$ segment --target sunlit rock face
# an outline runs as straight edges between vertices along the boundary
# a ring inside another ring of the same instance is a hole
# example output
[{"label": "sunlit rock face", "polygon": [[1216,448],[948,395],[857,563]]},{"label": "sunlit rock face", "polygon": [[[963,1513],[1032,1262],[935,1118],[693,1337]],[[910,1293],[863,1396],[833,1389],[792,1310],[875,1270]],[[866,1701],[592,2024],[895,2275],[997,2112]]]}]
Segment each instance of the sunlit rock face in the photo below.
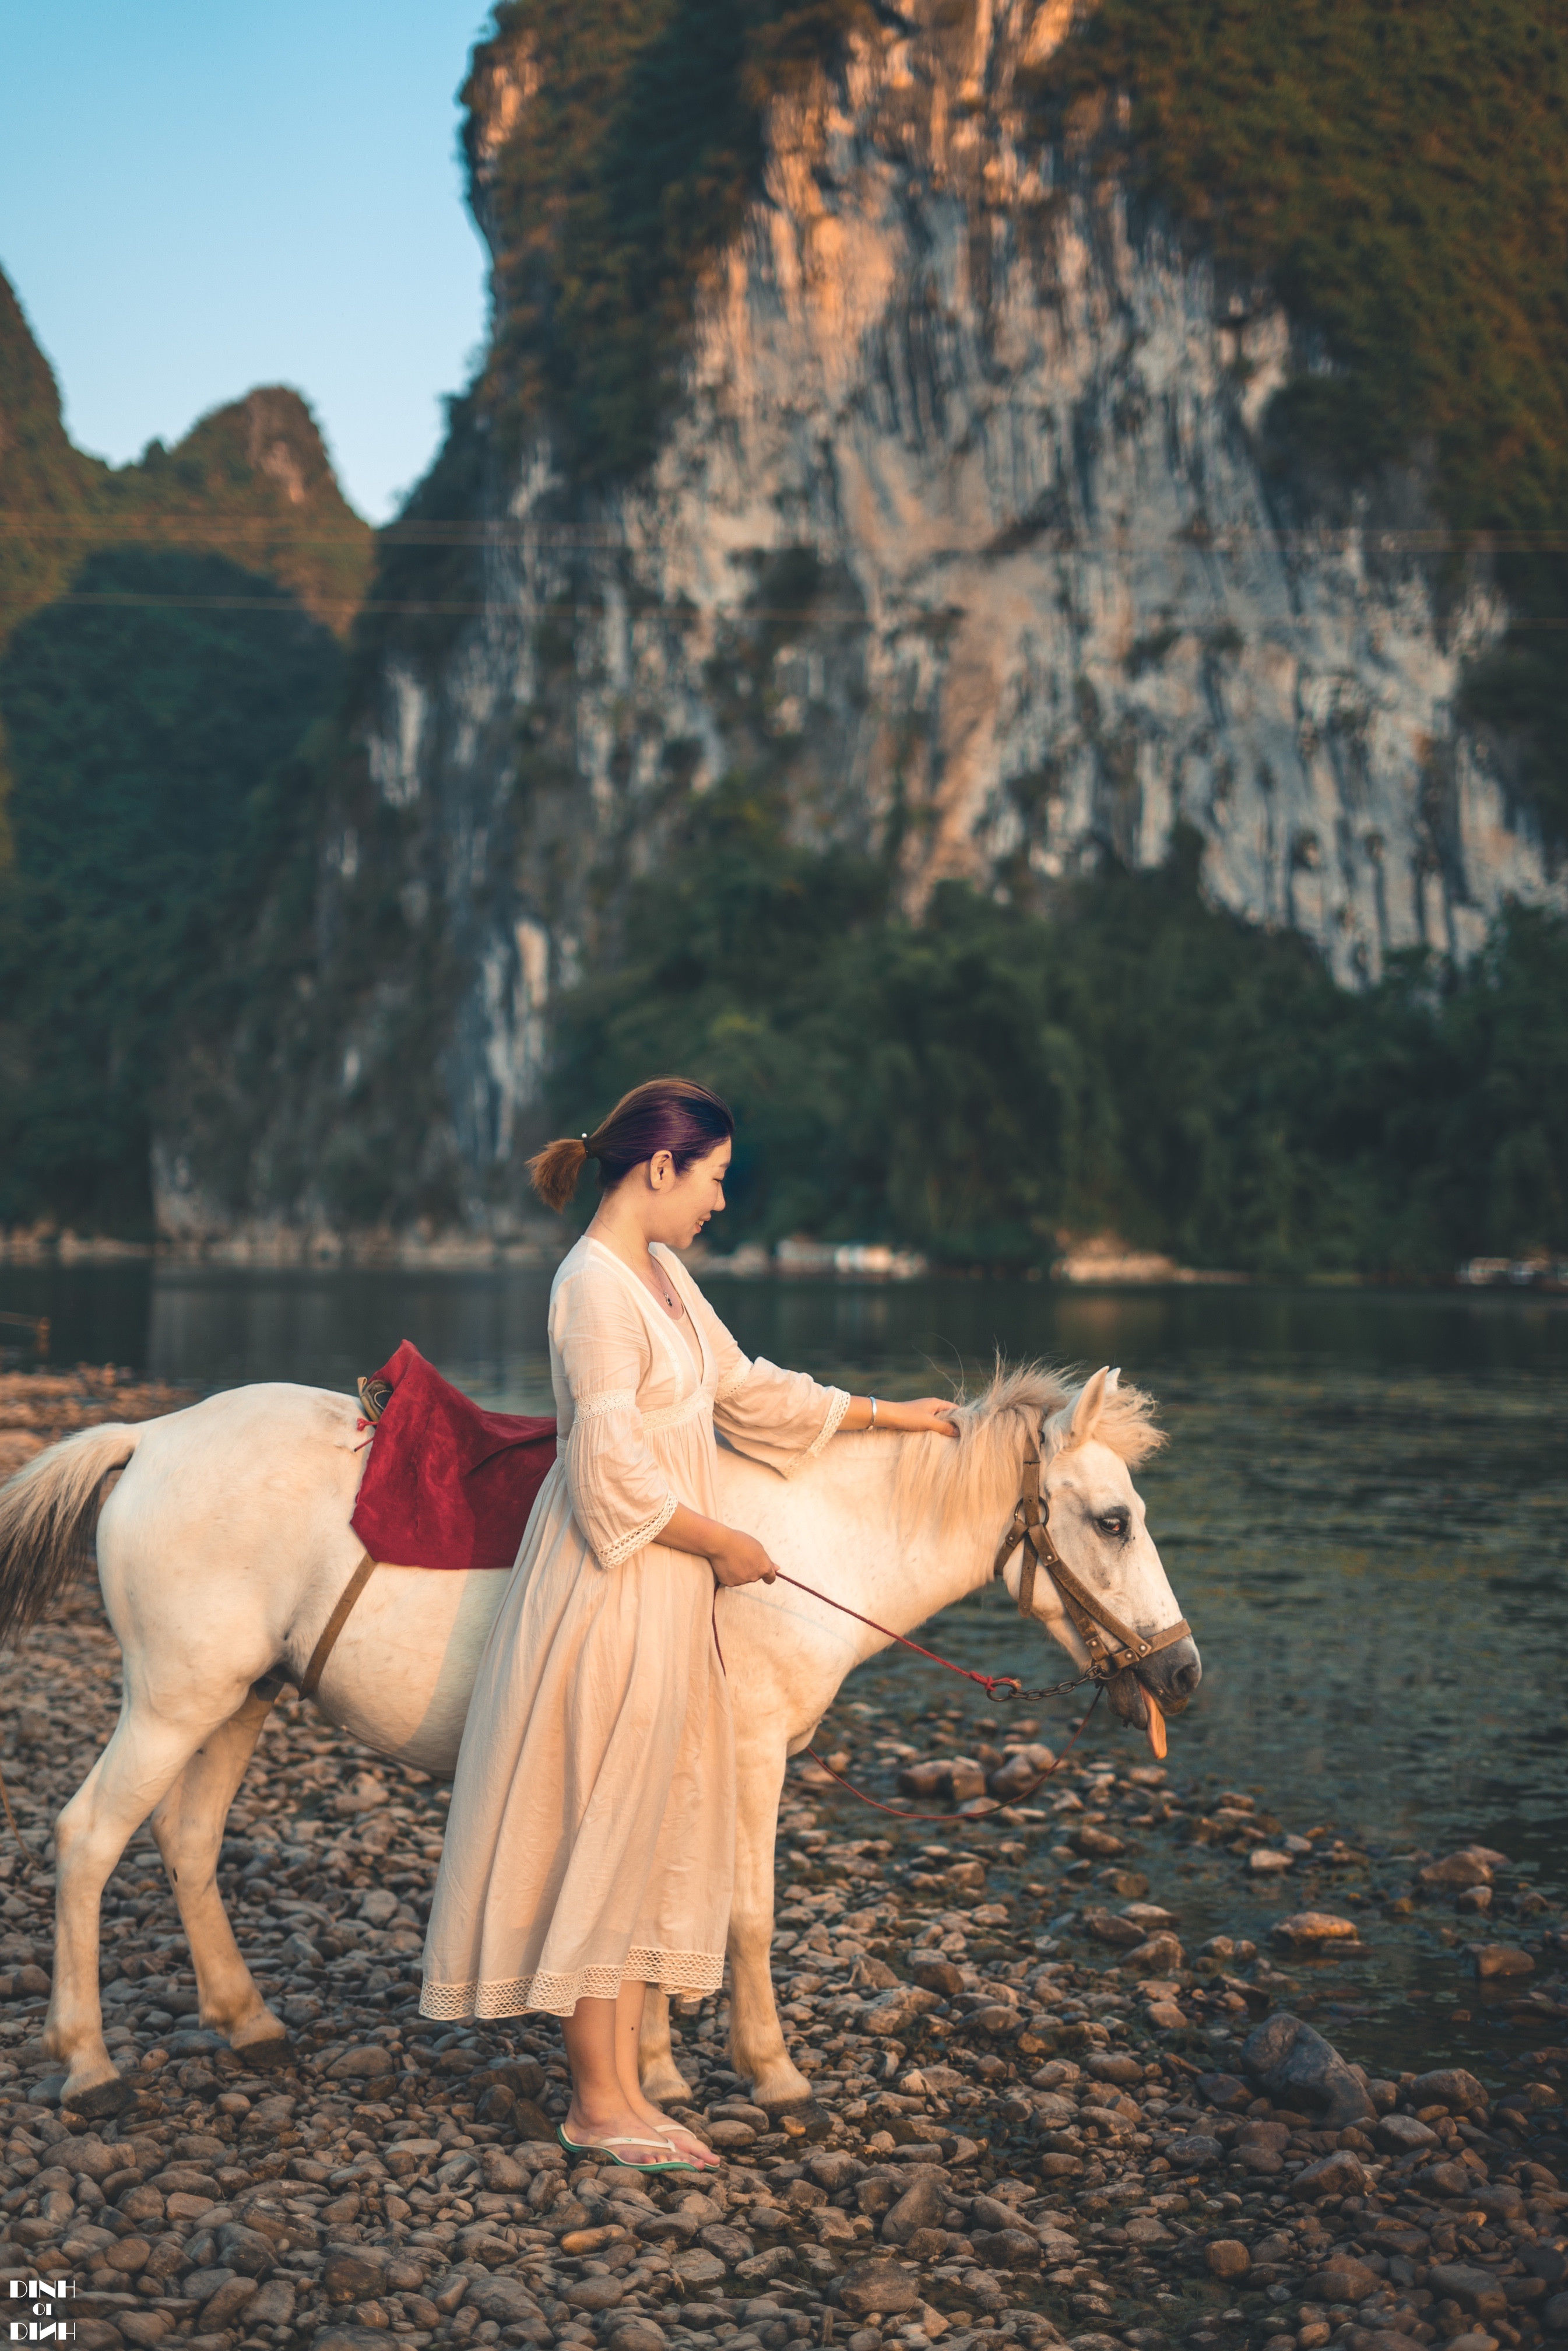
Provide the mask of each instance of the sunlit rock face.
[{"label": "sunlit rock face", "polygon": [[[911,898],[955,872],[1011,888],[1081,870],[1108,851],[1138,864],[1162,861],[1179,819],[1201,831],[1213,896],[1251,920],[1301,927],[1348,983],[1376,975],[1389,949],[1422,943],[1465,953],[1504,896],[1548,890],[1540,843],[1452,706],[1461,661],[1500,629],[1502,611],[1478,584],[1439,611],[1424,549],[1433,518],[1417,506],[1315,520],[1264,475],[1259,426],[1292,358],[1289,323],[1148,221],[1133,231],[1120,179],[1094,177],[1089,148],[1054,152],[1031,135],[1018,77],[1060,37],[1063,7],[982,6],[961,34],[885,34],[772,117],[766,191],[704,296],[686,396],[649,479],[592,505],[571,549],[554,543],[563,502],[547,444],[534,448],[508,503],[523,548],[495,568],[493,616],[438,689],[469,714],[452,735],[455,763],[472,758],[501,708],[535,716],[548,606],[573,607],[568,707],[545,716],[580,855],[639,855],[670,794],[762,760],[790,776],[803,828],[899,842]],[[524,849],[518,875],[560,952],[584,927],[575,893]],[[411,789],[406,688],[392,677],[378,756],[390,792]],[[496,89],[507,136],[527,137],[526,75]]]},{"label": "sunlit rock face", "polygon": [[[1414,481],[1382,486],[1374,504],[1318,497],[1264,462],[1269,402],[1309,353],[1266,294],[1228,282],[1164,220],[1134,211],[1115,164],[1116,120],[1082,121],[1053,145],[1031,115],[1024,83],[1065,29],[1064,0],[980,0],[959,26],[886,26],[772,113],[764,191],[702,290],[682,394],[649,470],[628,486],[587,496],[567,485],[547,436],[535,439],[493,489],[482,604],[434,653],[389,652],[365,706],[363,797],[324,838],[323,925],[378,829],[410,937],[439,923],[448,991],[440,1022],[446,1155],[467,1215],[483,1216],[537,1094],[552,997],[601,951],[623,883],[654,862],[684,797],[739,772],[783,785],[800,835],[895,852],[911,909],[940,878],[961,875],[1029,901],[1106,858],[1158,865],[1180,822],[1200,833],[1208,892],[1251,922],[1299,927],[1348,986],[1376,978],[1392,950],[1421,944],[1468,955],[1505,898],[1561,895],[1533,827],[1485,744],[1455,719],[1461,668],[1506,618],[1481,573],[1456,580],[1433,561],[1434,516]],[[504,141],[527,137],[539,70],[526,55],[490,70],[471,141],[476,216]],[[378,1019],[368,1009],[333,1046],[375,1058]]]}]

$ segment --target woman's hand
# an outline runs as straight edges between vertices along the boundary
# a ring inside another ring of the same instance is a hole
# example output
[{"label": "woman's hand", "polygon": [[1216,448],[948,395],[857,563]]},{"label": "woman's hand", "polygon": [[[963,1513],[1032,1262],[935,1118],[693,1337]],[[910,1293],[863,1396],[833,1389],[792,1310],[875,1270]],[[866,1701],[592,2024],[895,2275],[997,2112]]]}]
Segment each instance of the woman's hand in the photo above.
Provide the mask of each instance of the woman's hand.
[{"label": "woman's hand", "polygon": [[876,1431],[935,1434],[956,1438],[959,1430],[950,1401],[933,1396],[912,1400],[877,1399],[874,1422],[870,1398],[854,1398],[842,1426],[846,1432],[875,1427]]},{"label": "woman's hand", "polygon": [[780,1572],[761,1544],[753,1538],[680,1504],[657,1539],[661,1545],[709,1560],[716,1581],[722,1586],[736,1587],[760,1581],[771,1583]]},{"label": "woman's hand", "polygon": [[763,1546],[754,1538],[740,1531],[725,1528],[719,1530],[723,1540],[708,1552],[716,1580],[723,1587],[739,1587],[759,1581],[772,1583],[779,1572]]}]

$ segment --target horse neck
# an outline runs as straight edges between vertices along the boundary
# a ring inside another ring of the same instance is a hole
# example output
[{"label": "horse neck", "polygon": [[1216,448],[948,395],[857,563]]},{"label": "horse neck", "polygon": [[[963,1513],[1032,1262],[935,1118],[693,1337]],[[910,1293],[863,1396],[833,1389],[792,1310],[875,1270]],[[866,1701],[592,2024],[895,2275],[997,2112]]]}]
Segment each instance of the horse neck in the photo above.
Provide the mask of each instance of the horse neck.
[{"label": "horse neck", "polygon": [[[897,1447],[932,1442],[931,1438],[865,1437],[838,1440],[843,1448],[833,1467],[840,1489],[836,1500],[849,1521],[840,1555],[842,1566],[826,1588],[893,1632],[905,1635],[957,1601],[984,1588],[992,1574],[996,1550],[1012,1508],[1012,1493],[992,1504],[982,1501],[944,1528],[936,1513],[911,1514],[898,1509],[896,1497]],[[863,1475],[867,1457],[885,1461],[885,1474],[869,1479]],[[875,1635],[867,1634],[866,1655],[886,1645]]]}]

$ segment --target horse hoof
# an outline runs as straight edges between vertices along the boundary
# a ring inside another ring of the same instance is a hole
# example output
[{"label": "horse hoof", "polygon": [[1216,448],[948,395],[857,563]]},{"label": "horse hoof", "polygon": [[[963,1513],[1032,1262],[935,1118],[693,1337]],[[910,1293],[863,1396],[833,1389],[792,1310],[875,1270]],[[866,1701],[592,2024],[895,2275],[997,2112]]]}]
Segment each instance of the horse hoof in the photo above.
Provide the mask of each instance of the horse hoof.
[{"label": "horse hoof", "polygon": [[88,2119],[107,2119],[120,2114],[135,2103],[137,2094],[129,2083],[118,2075],[78,2091],[62,2090],[60,2105]]},{"label": "horse hoof", "polygon": [[251,2043],[234,2046],[234,2052],[253,2072],[264,2073],[286,2069],[296,2063],[295,2044],[289,2035],[272,2036]]}]

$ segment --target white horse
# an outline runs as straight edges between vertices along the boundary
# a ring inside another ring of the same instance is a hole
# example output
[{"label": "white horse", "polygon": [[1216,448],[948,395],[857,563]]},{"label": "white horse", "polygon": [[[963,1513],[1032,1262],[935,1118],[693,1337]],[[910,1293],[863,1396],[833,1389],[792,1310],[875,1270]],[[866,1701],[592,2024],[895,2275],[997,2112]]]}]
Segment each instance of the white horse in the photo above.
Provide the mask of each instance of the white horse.
[{"label": "white horse", "polygon": [[[149,1814],[191,1945],[202,2022],[261,2065],[287,2055],[286,2027],[263,2001],[235,1942],[215,1881],[224,1822],[272,1700],[252,1686],[272,1672],[297,1681],[360,1553],[348,1524],[362,1466],[363,1428],[353,1399],[296,1385],[241,1387],[148,1424],[99,1426],[48,1448],[0,1489],[0,1641],[36,1620],[77,1569],[96,1519],[99,1584],[124,1656],[120,1716],[107,1746],[57,1821],[57,1954],[44,2048],[67,2067],[61,2101],[96,2116],[130,2102],[103,2041],[99,1977],[99,1897],[129,1840]],[[1028,1440],[1038,1441],[1052,1533],[1066,1567],[1141,1635],[1169,1626],[1179,1613],[1128,1472],[1160,1443],[1148,1399],[1102,1369],[1078,1390],[1033,1367],[1000,1374],[977,1402],[958,1406],[959,1442],[884,1434],[840,1435],[794,1480],[722,1450],[718,1505],[726,1520],[756,1535],[782,1569],[900,1634],[987,1583],[1017,1494]],[[738,1779],[737,1874],[729,1942],[732,2063],[763,2106],[783,2107],[810,2095],[784,2045],[770,1976],[776,1814],[787,1759],[807,1742],[849,1670],[888,1644],[878,1633],[780,1583],[720,1592],[717,1622],[733,1697]],[[441,1776],[452,1773],[477,1664],[505,1576],[388,1567],[372,1575],[331,1653],[317,1698],[326,1717],[379,1752]],[[1188,1637],[1115,1675],[1109,1695],[1121,1718],[1155,1734],[1160,1711],[1179,1712],[1201,1677],[1197,1648]],[[684,2095],[670,2051],[667,2002],[649,1995],[641,2055],[650,2096]],[[1086,1654],[1054,1583],[1034,1579],[1031,1612],[1080,1667]],[[1014,1552],[1004,1577],[1016,1600],[1021,1565]]]}]

